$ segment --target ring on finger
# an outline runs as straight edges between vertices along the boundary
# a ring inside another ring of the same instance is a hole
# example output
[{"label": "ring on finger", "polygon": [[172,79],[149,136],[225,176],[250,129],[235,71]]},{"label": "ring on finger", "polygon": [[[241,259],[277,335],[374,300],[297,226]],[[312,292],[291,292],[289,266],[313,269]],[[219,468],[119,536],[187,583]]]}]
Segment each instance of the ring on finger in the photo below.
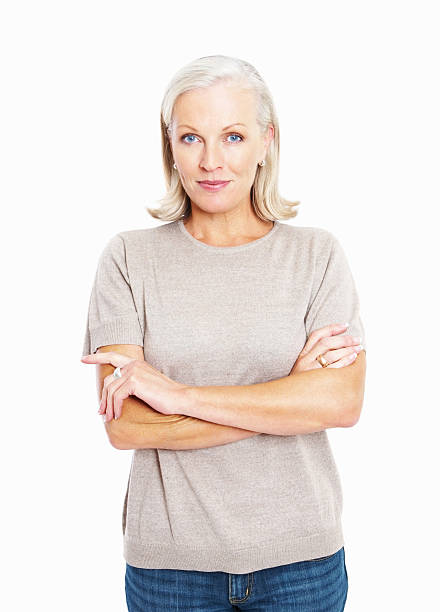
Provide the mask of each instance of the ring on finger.
[{"label": "ring on finger", "polygon": [[323,355],[324,354],[321,354],[317,356],[316,359],[320,364],[323,368],[324,368],[331,364],[330,363],[328,360],[327,361]]}]

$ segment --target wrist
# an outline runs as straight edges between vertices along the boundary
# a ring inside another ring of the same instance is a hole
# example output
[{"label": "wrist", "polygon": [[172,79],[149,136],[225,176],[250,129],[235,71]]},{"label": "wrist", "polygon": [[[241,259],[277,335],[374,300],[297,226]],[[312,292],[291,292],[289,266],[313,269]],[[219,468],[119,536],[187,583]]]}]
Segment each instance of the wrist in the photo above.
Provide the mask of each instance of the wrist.
[{"label": "wrist", "polygon": [[199,404],[199,400],[198,387],[190,385],[183,385],[180,391],[181,396],[179,404],[180,408],[181,414],[188,416],[196,417],[198,412],[197,408]]}]

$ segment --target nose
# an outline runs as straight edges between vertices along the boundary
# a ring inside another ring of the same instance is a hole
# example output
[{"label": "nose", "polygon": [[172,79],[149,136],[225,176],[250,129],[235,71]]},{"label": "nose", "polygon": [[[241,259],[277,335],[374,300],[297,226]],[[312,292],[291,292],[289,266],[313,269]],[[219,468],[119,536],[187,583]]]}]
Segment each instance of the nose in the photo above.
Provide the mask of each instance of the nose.
[{"label": "nose", "polygon": [[216,145],[212,144],[212,145],[205,144],[200,161],[200,167],[208,172],[212,172],[218,168],[223,167],[224,162],[223,153],[220,147]]}]

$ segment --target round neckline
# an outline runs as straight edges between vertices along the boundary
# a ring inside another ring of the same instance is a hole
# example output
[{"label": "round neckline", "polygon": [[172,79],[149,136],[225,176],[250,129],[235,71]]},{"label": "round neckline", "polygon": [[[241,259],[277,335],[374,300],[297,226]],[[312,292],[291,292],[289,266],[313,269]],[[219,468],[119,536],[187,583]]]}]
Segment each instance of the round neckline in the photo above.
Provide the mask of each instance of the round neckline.
[{"label": "round neckline", "polygon": [[221,252],[225,253],[242,251],[253,247],[266,241],[275,234],[280,225],[278,220],[274,220],[273,226],[267,234],[257,239],[241,245],[231,246],[221,246],[209,245],[193,237],[191,233],[187,229],[183,223],[183,219],[178,219],[178,226],[184,236],[195,245],[203,249],[215,252]]}]

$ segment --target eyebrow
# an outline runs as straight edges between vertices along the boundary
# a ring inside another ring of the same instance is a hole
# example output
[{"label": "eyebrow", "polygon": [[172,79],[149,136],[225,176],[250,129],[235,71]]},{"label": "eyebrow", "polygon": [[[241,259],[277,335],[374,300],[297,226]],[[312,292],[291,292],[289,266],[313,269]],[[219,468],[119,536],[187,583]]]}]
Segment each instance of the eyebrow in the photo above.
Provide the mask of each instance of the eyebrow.
[{"label": "eyebrow", "polygon": [[[234,123],[225,127],[222,131],[224,131],[232,127],[239,125],[246,127],[247,126],[243,123]],[[188,128],[192,130],[197,131],[196,129],[186,124],[183,124],[178,126],[178,129],[183,128]]]}]

